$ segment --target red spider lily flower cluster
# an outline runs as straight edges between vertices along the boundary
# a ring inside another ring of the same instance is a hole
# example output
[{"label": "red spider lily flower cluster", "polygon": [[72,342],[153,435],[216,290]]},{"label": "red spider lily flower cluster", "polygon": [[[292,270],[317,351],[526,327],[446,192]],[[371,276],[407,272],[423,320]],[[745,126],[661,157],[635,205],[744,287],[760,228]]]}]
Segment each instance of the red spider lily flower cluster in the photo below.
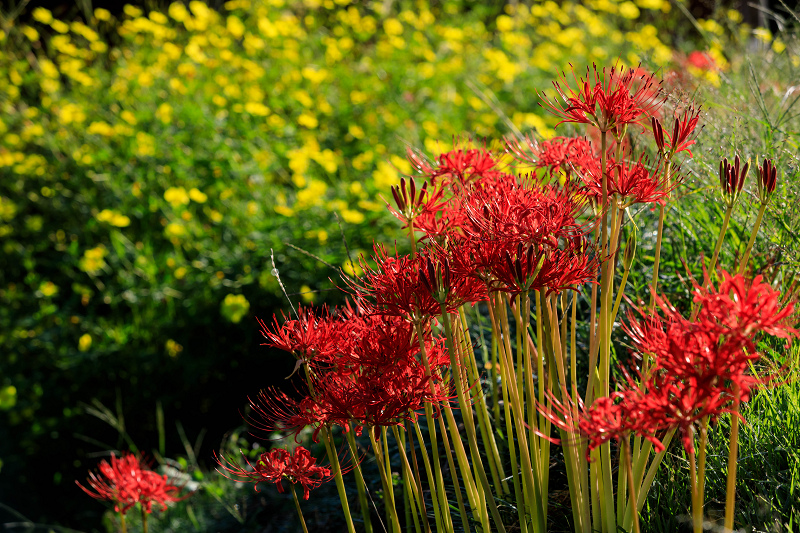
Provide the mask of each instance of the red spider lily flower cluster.
[{"label": "red spider lily flower cluster", "polygon": [[794,304],[782,305],[779,293],[758,277],[750,281],[741,276],[722,272],[722,281],[716,289],[707,278],[703,285],[695,284],[694,304],[701,308],[695,321],[684,319],[664,298],[657,298],[664,312],[664,318],[653,317],[637,320],[631,315],[625,330],[641,354],[651,354],[654,358],[654,367],[644,386],[648,393],[642,396],[646,416],[663,427],[676,427],[682,430],[684,447],[693,451],[692,434],[694,423],[706,417],[714,418],[727,411],[733,399],[747,401],[752,387],[772,380],[747,374],[751,362],[759,358],[755,345],[755,337],[761,333],[788,340],[799,333],[794,327]]},{"label": "red spider lily flower cluster", "polygon": [[529,135],[521,139],[505,139],[506,149],[518,160],[529,164],[541,169],[545,169],[549,176],[555,176],[563,172],[568,179],[574,170],[582,168],[586,162],[596,158],[595,151],[591,142],[585,138],[578,138],[558,137],[540,142],[535,141]]},{"label": "red spider lily flower cluster", "polygon": [[[659,167],[653,171],[648,166],[648,161],[641,155],[637,161],[628,161],[624,159],[617,161],[610,157],[606,161],[607,190],[609,199],[616,195],[621,206],[626,207],[640,203],[654,203],[663,205],[673,189],[679,184],[679,179],[672,179],[669,184],[661,177]],[[602,174],[600,160],[595,159],[586,164],[580,175],[585,187],[581,192],[596,204],[600,204],[602,197]]]},{"label": "red spider lily flower cluster", "polygon": [[159,474],[149,469],[139,456],[129,453],[125,453],[119,458],[112,454],[110,462],[105,460],[100,463],[98,473],[90,472],[87,480],[88,488],[75,481],[82,490],[95,499],[113,502],[115,511],[125,514],[130,508],[139,503],[145,512],[151,513],[153,504],[166,508],[168,503],[179,501],[180,488],[169,483],[166,475]]},{"label": "red spider lily flower cluster", "polygon": [[255,482],[254,488],[258,493],[258,485],[265,482],[275,484],[280,493],[285,492],[282,482],[285,480],[292,484],[300,484],[303,488],[305,501],[309,499],[310,491],[333,478],[332,474],[330,469],[316,464],[316,460],[309,451],[301,446],[294,449],[292,453],[282,448],[275,448],[268,452],[262,453],[253,465],[245,456],[246,467],[241,467],[223,456],[222,458],[217,457],[217,461],[222,469],[221,474],[236,481],[245,482]]},{"label": "red spider lily flower cluster", "polygon": [[476,149],[455,149],[439,155],[434,166],[430,164],[417,154],[409,150],[408,154],[413,166],[426,176],[433,186],[440,182],[445,185],[464,184],[482,178],[491,178],[499,176],[502,172],[497,168],[498,160],[492,152],[486,149]]},{"label": "red spider lily flower cluster", "polygon": [[299,400],[273,388],[262,391],[256,400],[251,401],[252,413],[249,422],[256,429],[268,432],[277,430],[292,432],[296,435],[304,428],[310,426],[314,428],[313,440],[317,440],[319,431],[326,426],[337,425],[347,430],[354,429],[358,435],[364,426],[373,427],[400,425],[416,416],[415,412],[424,408],[425,404],[450,400],[449,387],[438,379],[439,369],[450,361],[442,340],[432,338],[427,331],[424,340],[427,363],[422,360],[421,349],[412,324],[398,316],[357,313],[351,306],[341,310],[341,317],[330,317],[326,330],[330,338],[336,340],[337,349],[325,362],[316,360],[308,362],[306,386],[308,390],[298,391]]},{"label": "red spider lily flower cluster", "polygon": [[553,82],[557,94],[556,98],[551,99],[541,94],[543,105],[561,119],[560,123],[569,122],[593,125],[603,132],[621,129],[624,125],[642,123],[655,114],[665,100],[659,83],[655,81],[654,75],[645,73],[640,69],[620,69],[616,67],[604,68],[599,73],[595,64],[592,68],[588,68],[585,77],[578,77],[572,69],[573,88],[563,72],[559,80]]},{"label": "red spider lily flower cluster", "polygon": [[[630,381],[626,390],[615,392],[609,397],[598,397],[588,409],[584,408],[581,401],[577,409],[570,399],[563,403],[550,394],[550,401],[554,407],[550,409],[544,406],[539,406],[539,410],[560,429],[571,435],[580,435],[587,442],[587,461],[592,451],[601,445],[612,440],[619,442],[633,434],[640,436],[652,442],[656,452],[663,451],[664,445],[654,436],[660,427],[644,410],[643,393]],[[551,442],[560,443],[559,439],[548,438]]]}]

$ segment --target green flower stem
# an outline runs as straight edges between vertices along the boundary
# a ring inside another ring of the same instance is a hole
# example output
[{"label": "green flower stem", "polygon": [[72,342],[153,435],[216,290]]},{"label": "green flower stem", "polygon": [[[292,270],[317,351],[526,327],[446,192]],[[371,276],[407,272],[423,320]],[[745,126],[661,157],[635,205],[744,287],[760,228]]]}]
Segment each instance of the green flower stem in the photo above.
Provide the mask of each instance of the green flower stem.
[{"label": "green flower stem", "polygon": [[[527,533],[527,522],[525,513],[526,503],[525,490],[521,483],[517,459],[515,440],[513,436],[515,432],[514,428],[515,422],[511,412],[511,404],[509,394],[509,380],[508,370],[505,366],[505,357],[501,356],[500,352],[505,349],[505,344],[496,342],[498,359],[497,365],[501,375],[501,385],[508,449],[511,463],[512,481],[521,533]],[[500,327],[497,321],[494,306],[497,298],[490,296],[489,309],[493,334],[493,339],[500,339],[499,333]]]},{"label": "green flower stem", "polygon": [[[409,446],[411,453],[411,457],[413,468],[414,479],[417,487],[418,500],[417,501],[417,508],[422,519],[425,530],[429,533],[431,531],[425,506],[421,477],[417,460],[414,441],[414,432],[409,431],[407,434],[409,439]],[[418,424],[412,419],[412,424],[416,427],[418,432],[419,432]],[[424,452],[424,442],[419,442]]]},{"label": "green flower stem", "polygon": [[386,426],[381,426],[382,455],[386,472],[386,477],[388,484],[388,495],[390,496],[391,504],[391,510],[388,505],[386,506],[387,522],[394,524],[396,521],[398,533],[400,533],[399,516],[397,513],[396,501],[394,489],[394,480],[392,471],[391,460],[388,454],[389,447],[388,446],[387,430]]},{"label": "green flower stem", "polygon": [[[503,380],[508,382],[508,392],[514,418],[517,437],[520,448],[519,454],[521,463],[522,479],[522,491],[529,505],[533,505],[532,510],[543,503],[538,484],[533,480],[541,478],[538,472],[538,464],[531,461],[530,450],[524,428],[525,422],[520,400],[510,372],[513,372],[513,366],[510,355],[511,351],[507,319],[502,319],[499,324],[503,327],[503,337],[506,342],[505,350],[501,351],[502,360],[501,366],[504,370]],[[533,522],[532,529],[534,533],[545,531],[545,525],[540,520],[540,513],[532,513]],[[499,311],[503,313],[504,309],[497,298],[496,303]],[[512,441],[511,434],[507,440]]]},{"label": "green flower stem", "polygon": [[120,521],[121,533],[127,533],[127,526],[124,513],[120,513]]},{"label": "green flower stem", "polygon": [[355,533],[355,529],[353,523],[343,479],[337,452],[333,441],[333,437],[330,428],[326,426],[323,432],[323,439],[332,468],[337,489],[344,514],[347,526],[348,533]]},{"label": "green flower stem", "polygon": [[631,529],[633,521],[633,512],[641,513],[645,503],[647,495],[660,465],[677,430],[673,428],[667,432],[666,436],[661,440],[665,448],[656,455],[647,470],[647,474],[643,481],[641,480],[652,446],[651,442],[647,440],[642,448],[642,454],[636,461],[634,468],[634,476],[638,494],[636,511],[631,505],[626,506],[625,516],[623,523],[623,529],[627,531]]},{"label": "green flower stem", "polygon": [[[441,470],[437,433],[434,422],[432,408],[430,404],[426,402],[425,409],[427,424],[431,447],[432,457],[433,476],[428,472],[429,481],[431,489],[431,498],[434,509],[437,530],[442,531],[442,517],[440,513],[444,511],[439,507],[446,507],[446,497],[444,497],[444,485]],[[420,348],[421,358],[425,369],[426,375],[429,379],[429,384],[432,397],[436,395],[432,374],[425,346],[423,329],[421,320],[416,320],[414,323],[418,341]]]},{"label": "green flower stem", "polygon": [[[657,293],[658,280],[663,233],[666,210],[665,204],[659,207],[659,217],[653,271],[651,286],[651,294],[649,307],[652,313],[655,308],[655,297]],[[668,159],[665,165],[664,178],[668,187],[671,187],[671,160]]]},{"label": "green flower stem", "polygon": [[708,430],[709,420],[707,416],[701,420],[699,450],[697,455],[698,459],[698,495],[701,518],[702,522],[702,515],[704,504],[704,498],[706,479],[706,469]]},{"label": "green flower stem", "polygon": [[716,267],[723,240],[727,229],[734,205],[732,203],[726,210],[721,228],[715,246],[710,267],[712,274],[716,271]]},{"label": "green flower stem", "polygon": [[416,241],[414,231],[413,218],[409,220],[409,236],[411,243],[412,253],[412,257],[416,257]]},{"label": "green flower stem", "polygon": [[387,477],[385,464],[389,461],[382,448],[379,440],[375,438],[373,428],[368,428],[369,437],[378,466],[379,473],[381,478],[384,494],[384,498],[385,506],[392,532],[397,533],[401,532],[399,521],[395,505],[392,482],[391,478]]},{"label": "green flower stem", "polygon": [[[409,514],[413,515],[413,522],[415,527],[415,531],[420,532],[419,518],[417,513],[417,509],[422,510],[423,508],[421,504],[422,501],[420,492],[418,490],[417,480],[414,476],[405,451],[404,438],[400,434],[396,426],[392,426],[393,435],[397,443],[400,457],[402,461],[404,492],[407,498],[407,502],[406,510],[407,510],[406,523],[407,529],[409,521]],[[426,531],[431,531],[426,520]],[[416,501],[416,508],[414,506]]]},{"label": "green flower stem", "polygon": [[[439,512],[435,479],[433,475],[431,463],[419,424],[415,423],[414,425],[420,445],[420,449],[422,456],[424,466],[428,480],[432,504],[434,512],[434,516],[437,531],[441,530],[441,517]],[[426,404],[426,414],[430,406]],[[427,513],[423,507],[423,511],[426,515]]]},{"label": "green flower stem", "polygon": [[298,514],[302,528],[304,533],[308,533],[308,530],[306,524],[296,492],[294,484],[291,484],[291,490],[293,498]]},{"label": "green flower stem", "polygon": [[498,531],[505,533],[505,529],[483,466],[479,451],[477,447],[477,440],[471,406],[466,403],[463,388],[460,377],[459,365],[456,359],[457,355],[454,348],[452,327],[449,315],[443,304],[441,318],[445,329],[446,343],[450,357],[451,367],[458,378],[454,381],[465,427],[467,431],[467,438],[473,460],[473,467],[481,485]]},{"label": "green flower stem", "polygon": [[[508,485],[505,479],[505,474],[500,456],[486,403],[486,397],[481,387],[474,387],[473,397],[476,404],[476,412],[487,458],[490,468],[494,485],[501,495],[509,493]],[[460,336],[460,344],[466,360],[469,365],[468,369],[471,373],[468,377],[470,384],[479,382],[480,377],[474,352],[468,334],[469,328],[463,305],[459,310],[459,317],[461,321]]]},{"label": "green flower stem", "polygon": [[[544,366],[544,360],[545,354],[543,346],[543,320],[541,296],[540,290],[535,292],[536,318],[536,366],[538,385],[538,401],[540,405],[545,405]],[[529,406],[531,420],[530,421],[531,426],[535,425],[537,411],[531,402]],[[530,354],[529,352],[525,359],[528,366],[525,376],[532,376],[533,371]],[[549,456],[542,456],[540,464],[540,468],[549,470]],[[543,413],[538,413],[539,419],[539,427],[545,426],[545,418]],[[534,390],[532,382],[529,386],[530,391],[530,395],[529,399],[532,399]],[[541,443],[550,442],[541,437]],[[527,321],[526,319],[525,329],[527,332]],[[526,310],[526,315],[530,314]]]},{"label": "green flower stem", "polygon": [[734,384],[734,402],[733,411],[731,414],[731,426],[729,446],[728,469],[726,484],[726,501],[724,526],[726,530],[733,531],[735,503],[735,490],[737,470],[738,452],[739,421],[740,401],[740,390],[738,385]]},{"label": "green flower stem", "polygon": [[143,533],[148,533],[147,513],[143,504],[140,504],[142,519],[142,525]]},{"label": "green flower stem", "polygon": [[[459,512],[464,530],[469,531],[469,523],[463,501],[463,497],[461,491],[460,483],[456,474],[456,466],[453,460],[451,449],[447,432],[441,417],[439,417],[440,429],[441,429],[442,443],[446,453],[446,457],[454,487],[453,488],[456,496]],[[462,477],[468,486],[470,481],[468,463],[464,462],[464,465],[460,460],[459,466],[462,473]],[[475,505],[471,503],[471,508],[481,510],[480,506],[476,501]],[[449,526],[452,530],[452,518],[448,511]],[[466,465],[466,477],[463,473]],[[468,495],[471,490],[467,489]]]},{"label": "green flower stem", "polygon": [[[629,486],[629,502],[632,504],[638,501],[636,490],[636,485],[634,481],[633,474],[629,437],[625,436],[622,440],[621,455],[624,462],[626,472]],[[638,512],[633,513],[633,529],[634,533],[640,533],[640,529],[638,516]],[[621,489],[618,489],[620,493],[625,492]]]},{"label": "green flower stem", "polygon": [[740,263],[738,273],[740,274],[744,274],[757,235],[767,206],[767,202],[763,202],[760,207],[755,224],[754,224],[748,244],[743,257]]},{"label": "green flower stem", "polygon": [[696,459],[695,454],[693,451],[689,453],[690,473],[692,507],[693,533],[702,533],[703,529],[702,524],[703,520],[701,507],[698,496],[699,492],[698,482],[696,472]]},{"label": "green flower stem", "polygon": [[350,430],[345,433],[350,450],[354,467],[360,507],[366,533],[372,533],[372,528],[370,511],[367,500],[365,490],[366,484],[358,457],[358,452],[354,435],[354,431]]}]

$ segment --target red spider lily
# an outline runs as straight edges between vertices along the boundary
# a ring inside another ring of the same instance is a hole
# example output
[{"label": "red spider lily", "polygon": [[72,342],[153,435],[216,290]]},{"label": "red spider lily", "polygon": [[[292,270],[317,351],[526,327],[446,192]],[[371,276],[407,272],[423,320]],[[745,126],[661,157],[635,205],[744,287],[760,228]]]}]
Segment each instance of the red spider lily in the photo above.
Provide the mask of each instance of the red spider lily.
[{"label": "red spider lily", "polygon": [[[606,163],[607,189],[609,199],[615,195],[619,197],[620,207],[626,207],[639,203],[648,203],[653,202],[663,205],[671,192],[679,183],[681,179],[674,179],[668,183],[661,178],[658,167],[654,172],[649,169],[647,160],[642,155],[635,162],[619,161],[609,158]],[[586,165],[580,175],[585,187],[583,193],[597,203],[601,202],[602,194],[602,175],[600,161],[596,159]]]},{"label": "red spider lily", "polygon": [[[306,427],[314,427],[312,438],[314,442],[318,442],[318,435],[324,424],[329,422],[327,415],[320,405],[313,397],[308,395],[308,391],[298,392],[302,399],[292,398],[276,387],[270,387],[260,391],[255,399],[249,398],[251,413],[247,418],[248,424],[256,430],[268,434],[277,431],[293,433],[296,441],[301,431]],[[349,425],[345,424],[345,429],[349,429]]]},{"label": "red spider lily", "polygon": [[465,235],[478,241],[507,241],[514,246],[518,243],[558,247],[559,239],[567,239],[583,233],[583,228],[574,220],[582,206],[574,199],[570,190],[548,186],[544,187],[536,186],[532,189],[524,188],[516,182],[504,181],[491,186],[473,187],[463,201],[463,210],[467,219],[462,227]]},{"label": "red spider lily", "polygon": [[[384,248],[376,245],[374,259],[378,268],[372,268],[362,256],[360,263],[364,274],[358,280],[345,280],[355,292],[355,296],[361,305],[374,309],[374,313],[406,317],[413,322],[439,315],[442,310],[441,294],[436,298],[423,281],[423,269],[427,269],[429,261],[439,263],[444,259],[440,257],[441,252],[431,249],[421,251],[413,258],[406,256],[389,256]],[[452,279],[443,301],[447,311],[452,312],[466,302],[479,301],[483,294],[479,286],[467,278]]]},{"label": "red spider lily", "polygon": [[446,202],[442,199],[443,192],[443,188],[436,188],[429,195],[428,182],[424,183],[421,189],[417,190],[414,180],[410,178],[407,183],[405,178],[401,178],[401,182],[399,186],[392,186],[391,191],[397,207],[397,210],[387,203],[390,212],[396,217],[404,223],[403,228],[408,227],[410,223],[424,212],[426,209],[435,211],[441,208]]},{"label": "red spider lily", "polygon": [[690,65],[701,70],[707,71],[719,69],[713,58],[706,52],[699,51],[695,50],[688,54],[687,60]]},{"label": "red spider lily", "polygon": [[429,164],[417,154],[409,150],[408,155],[413,165],[429,179],[431,183],[435,185],[442,181],[445,185],[454,184],[463,184],[481,178],[489,178],[497,176],[501,173],[497,167],[499,162],[492,152],[486,149],[460,149],[456,148],[448,152],[440,154],[437,158],[435,166]]},{"label": "red spider lily", "polygon": [[571,242],[567,248],[554,250],[543,248],[538,249],[531,245],[525,248],[520,243],[513,254],[505,249],[502,259],[494,261],[491,271],[496,281],[492,290],[505,292],[512,296],[532,290],[544,291],[546,295],[570,289],[577,290],[579,286],[595,279],[598,264],[577,244]]},{"label": "red spider lily", "polygon": [[93,498],[113,502],[115,511],[124,514],[137,503],[141,504],[145,512],[151,513],[153,504],[160,505],[164,510],[169,502],[176,502],[183,498],[177,497],[181,489],[170,484],[167,479],[166,475],[161,475],[148,469],[139,456],[129,453],[125,453],[119,458],[112,454],[110,462],[103,460],[99,466],[99,473],[90,472],[87,481],[89,489],[76,482],[81,489]]},{"label": "red spider lily", "polygon": [[320,310],[300,307],[298,311],[298,319],[290,319],[284,315],[284,322],[280,324],[276,316],[273,316],[273,323],[271,328],[262,319],[257,319],[261,327],[261,333],[269,342],[262,344],[280,349],[291,353],[301,361],[308,361],[316,358],[327,359],[339,348],[339,338],[336,334],[334,321],[325,307]]},{"label": "red spider lily", "polygon": [[661,122],[655,117],[652,118],[652,128],[656,143],[660,154],[669,159],[679,152],[686,151],[691,158],[693,155],[689,147],[695,143],[695,140],[690,138],[693,134],[699,120],[700,108],[695,109],[691,106],[684,111],[683,116],[674,118],[674,127],[671,135],[664,132]]},{"label": "red spider lily", "polygon": [[587,161],[596,157],[592,144],[587,138],[577,138],[557,137],[539,143],[529,136],[521,140],[505,138],[506,150],[514,156],[517,160],[534,166],[538,168],[547,170],[548,175],[554,176],[563,171],[568,179],[574,169],[583,167]]},{"label": "red spider lily", "polygon": [[[614,440],[620,442],[633,434],[638,435],[652,442],[656,451],[662,451],[665,447],[654,435],[659,428],[658,423],[646,413],[642,392],[635,385],[625,390],[613,393],[610,397],[598,397],[588,409],[584,408],[583,403],[578,398],[578,408],[574,405],[570,397],[566,395],[566,402],[559,401],[552,393],[548,393],[551,407],[539,405],[539,411],[557,427],[568,434],[586,439],[587,445],[587,461],[594,449],[607,442]],[[546,437],[552,442],[560,444],[562,440]]]},{"label": "red spider lily", "polygon": [[706,272],[704,285],[695,282],[694,304],[701,307],[696,320],[705,323],[708,327],[717,326],[719,334],[738,339],[750,351],[756,351],[753,341],[756,334],[763,333],[788,340],[799,335],[795,327],[794,304],[783,305],[780,294],[767,283],[763,282],[763,277],[759,275],[752,280],[747,280],[742,274],[732,275],[723,270],[720,275],[722,280],[716,290]]},{"label": "red spider lily", "polygon": [[591,69],[587,67],[586,77],[578,77],[572,69],[575,88],[571,87],[563,71],[559,80],[553,82],[558,98],[549,99],[545,94],[540,94],[543,104],[554,114],[562,119],[559,123],[569,122],[595,125],[602,133],[621,128],[628,124],[642,123],[655,114],[665,100],[660,85],[651,74],[642,74],[640,69],[619,69],[615,66],[598,72],[595,64]]},{"label": "red spider lily", "polygon": [[265,482],[275,484],[280,493],[284,493],[283,480],[293,484],[300,484],[303,488],[305,501],[309,499],[310,491],[331,480],[333,476],[330,469],[316,464],[316,460],[307,449],[299,446],[291,453],[280,447],[261,454],[255,464],[251,463],[242,453],[247,466],[243,467],[224,457],[215,457],[222,470],[218,470],[222,475],[235,481],[244,482],[255,482],[254,488],[258,493],[258,485]]},{"label": "red spider lily", "polygon": [[757,167],[759,172],[759,179],[757,183],[758,195],[759,201],[763,204],[768,203],[776,188],[777,182],[777,169],[772,160],[770,159],[765,159],[762,163],[762,165]]},{"label": "red spider lily", "polygon": [[750,165],[750,160],[746,161],[743,167],[740,167],[740,159],[737,154],[732,165],[725,157],[720,163],[719,172],[720,182],[723,198],[726,204],[730,208],[735,204],[741,193]]},{"label": "red spider lily", "polygon": [[651,353],[654,357],[654,369],[647,383],[648,411],[666,425],[679,428],[683,431],[684,445],[691,451],[692,424],[705,417],[715,417],[728,410],[728,405],[736,396],[746,402],[753,387],[774,380],[747,374],[751,362],[759,358],[754,342],[755,336],[761,332],[781,338],[789,339],[799,334],[793,326],[793,304],[781,307],[780,295],[758,277],[749,283],[742,275],[733,276],[723,271],[721,284],[715,289],[708,278],[703,286],[695,282],[695,306],[701,306],[695,321],[686,320],[662,297],[656,297],[666,318],[646,317],[640,321],[630,315],[625,330],[640,353]]}]

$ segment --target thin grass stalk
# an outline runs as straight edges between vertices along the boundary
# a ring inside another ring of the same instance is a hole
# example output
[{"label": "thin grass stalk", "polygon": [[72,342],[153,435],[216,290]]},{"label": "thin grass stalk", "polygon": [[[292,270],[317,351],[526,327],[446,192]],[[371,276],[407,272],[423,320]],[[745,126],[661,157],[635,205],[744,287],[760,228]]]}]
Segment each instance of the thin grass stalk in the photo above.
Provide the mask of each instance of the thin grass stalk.
[{"label": "thin grass stalk", "polygon": [[[487,503],[498,530],[505,533],[505,529],[483,466],[477,446],[477,440],[471,406],[467,404],[464,396],[463,385],[458,379],[456,383],[456,391],[462,412],[462,416],[467,432],[467,438],[473,460],[473,468],[484,491]],[[451,367],[456,371],[459,367],[453,341],[453,332],[450,317],[443,304],[441,317],[445,330],[445,335],[447,347],[451,360]]]},{"label": "thin grass stalk", "polygon": [[353,523],[346,492],[338,456],[330,427],[325,426],[323,433],[323,440],[333,472],[335,482],[345,517],[348,533],[355,533],[355,529]]},{"label": "thin grass stalk", "polygon": [[401,533],[401,529],[395,505],[392,482],[391,478],[387,477],[386,468],[386,463],[388,463],[388,459],[385,454],[387,449],[381,447],[381,440],[375,438],[374,432],[374,428],[368,428],[367,432],[374,451],[374,455],[378,464],[378,468],[384,492],[384,500],[387,516],[387,520],[391,526],[393,532]]},{"label": "thin grass stalk", "polygon": [[[421,494],[418,490],[419,486],[409,463],[405,447],[405,436],[400,433],[404,433],[402,429],[398,432],[397,426],[392,427],[393,434],[398,445],[399,454],[401,459],[403,471],[403,477],[404,495],[406,507],[406,529],[413,520],[415,531],[420,532],[420,523],[418,513],[424,514]],[[430,532],[429,524],[425,518],[426,531]]]},{"label": "thin grass stalk", "polygon": [[[301,525],[304,533],[308,533],[308,531],[301,508],[299,501],[297,497],[295,488],[294,484],[290,484],[291,486],[291,490],[293,498]],[[144,529],[146,532],[146,527]]]},{"label": "thin grass stalk", "polygon": [[739,266],[738,273],[743,275],[745,272],[753,246],[761,224],[767,205],[765,201],[760,207],[755,224],[754,224],[748,244]]},{"label": "thin grass stalk", "polygon": [[347,431],[345,434],[349,447],[354,467],[360,507],[366,533],[372,533],[372,527],[370,515],[370,510],[367,501],[365,490],[366,484],[358,457],[358,453],[355,439],[353,431]]},{"label": "thin grass stalk", "polygon": [[739,421],[740,401],[740,390],[738,385],[734,384],[734,403],[731,415],[731,427],[729,445],[728,468],[726,483],[726,500],[724,526],[726,530],[733,530],[734,521],[735,499],[735,490],[737,470],[738,454]]}]

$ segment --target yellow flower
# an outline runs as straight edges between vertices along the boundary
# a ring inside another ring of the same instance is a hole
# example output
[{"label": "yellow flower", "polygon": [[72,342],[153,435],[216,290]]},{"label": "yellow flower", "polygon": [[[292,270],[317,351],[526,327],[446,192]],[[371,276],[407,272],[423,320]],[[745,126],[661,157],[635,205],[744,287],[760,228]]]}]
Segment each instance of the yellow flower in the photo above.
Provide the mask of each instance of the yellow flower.
[{"label": "yellow flower", "polygon": [[92,344],[92,338],[90,334],[86,333],[79,338],[78,344],[78,348],[80,352],[85,352],[89,350]]},{"label": "yellow flower", "polygon": [[363,213],[359,211],[348,209],[346,209],[341,212],[341,215],[344,221],[351,224],[361,224],[366,219]]},{"label": "yellow flower", "polygon": [[41,7],[37,7],[39,8],[34,9],[32,13],[32,17],[37,21],[43,24],[49,24],[53,21],[53,17],[51,11]]},{"label": "yellow flower", "polygon": [[165,233],[168,237],[173,238],[177,238],[183,236],[186,232],[186,228],[182,224],[175,222],[171,222],[173,223],[168,224],[165,229]]},{"label": "yellow flower", "polygon": [[262,103],[256,102],[247,102],[244,106],[245,111],[250,114],[256,116],[266,116],[270,113],[270,109]]},{"label": "yellow flower", "polygon": [[352,124],[348,126],[348,131],[350,135],[357,139],[361,139],[365,136],[365,132],[364,131],[360,126],[353,124]]},{"label": "yellow flower", "polygon": [[382,190],[388,190],[391,186],[398,185],[400,181],[400,178],[397,170],[385,161],[379,161],[377,164],[377,169],[373,172],[372,176],[376,186]]},{"label": "yellow flower", "polygon": [[190,199],[198,203],[205,203],[207,200],[207,195],[196,188],[191,188],[188,194]]},{"label": "yellow flower", "polygon": [[173,110],[169,103],[163,102],[165,103],[160,104],[156,112],[156,116],[161,122],[165,124],[169,124],[172,120],[172,114]]},{"label": "yellow flower", "polygon": [[298,124],[305,127],[309,129],[313,129],[317,128],[318,124],[317,118],[312,115],[308,113],[302,113],[297,120]]},{"label": "yellow flower", "polygon": [[640,11],[634,3],[630,1],[626,1],[619,5],[619,14],[625,18],[630,19],[635,19],[639,17]]},{"label": "yellow flower", "polygon": [[69,30],[69,26],[61,20],[54,19],[50,25],[55,31],[62,34],[66,34]]},{"label": "yellow flower", "polygon": [[402,23],[398,20],[394,18],[390,18],[385,20],[383,24],[384,30],[386,34],[396,36],[403,34],[403,27]]},{"label": "yellow flower", "polygon": [[243,294],[238,295],[228,294],[223,301],[220,309],[222,316],[231,322],[236,323],[240,322],[243,317],[249,312],[250,304]]},{"label": "yellow flower", "polygon": [[85,250],[83,256],[79,262],[80,268],[85,272],[91,275],[94,275],[107,266],[104,258],[107,253],[107,251],[103,245],[99,245],[96,247],[91,249]]},{"label": "yellow flower", "polygon": [[300,295],[302,299],[305,303],[313,303],[316,299],[316,293],[312,291],[312,289],[308,285],[304,285],[300,287]]},{"label": "yellow flower", "polygon": [[183,279],[187,273],[187,268],[181,266],[174,271],[174,275],[176,279]]},{"label": "yellow flower", "polygon": [[95,18],[102,21],[107,21],[111,19],[111,13],[107,10],[102,8],[99,8],[95,9],[94,14]]},{"label": "yellow flower", "polygon": [[237,39],[243,36],[245,31],[245,27],[242,21],[237,17],[232,15],[227,18],[227,28],[230,33]]},{"label": "yellow flower", "polygon": [[128,110],[124,110],[120,115],[120,116],[123,120],[131,125],[135,125],[137,124],[137,120],[135,116],[132,112]]},{"label": "yellow flower", "polygon": [[59,292],[59,288],[51,281],[48,281],[41,284],[39,288],[39,292],[46,297],[51,297]]},{"label": "yellow flower", "polygon": [[37,30],[27,25],[22,27],[22,33],[31,41],[35,41],[39,39],[39,34]]},{"label": "yellow flower", "polygon": [[184,205],[188,204],[190,200],[190,196],[183,187],[169,187],[164,193],[164,199],[171,204],[173,208],[177,208]]},{"label": "yellow flower", "polygon": [[178,343],[172,339],[168,339],[165,344],[165,348],[168,355],[173,358],[177,357],[179,353],[183,351],[183,346]]}]

